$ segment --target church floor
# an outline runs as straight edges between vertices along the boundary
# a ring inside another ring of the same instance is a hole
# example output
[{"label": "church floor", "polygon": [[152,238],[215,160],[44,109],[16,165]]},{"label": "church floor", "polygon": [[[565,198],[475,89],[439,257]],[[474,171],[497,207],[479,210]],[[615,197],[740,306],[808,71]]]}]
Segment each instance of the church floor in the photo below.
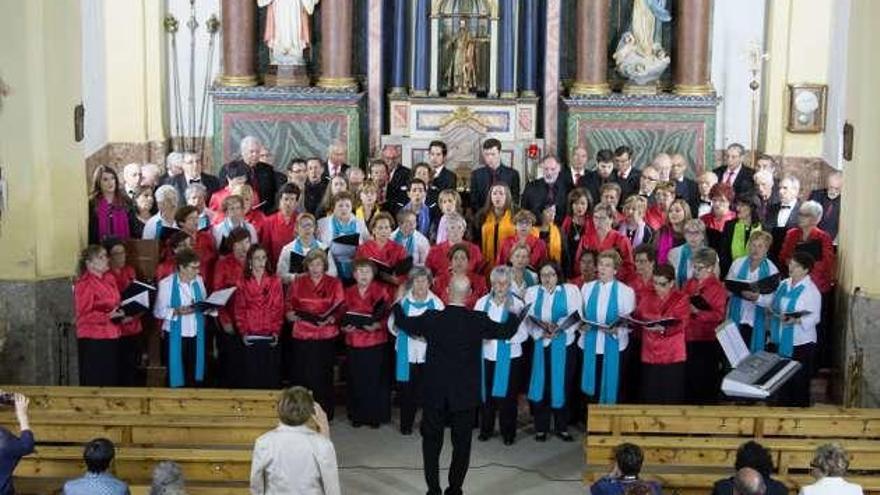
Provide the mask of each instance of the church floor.
[{"label": "church floor", "polygon": [[[584,465],[581,433],[575,434],[575,441],[566,443],[552,436],[546,443],[535,442],[531,427],[519,428],[516,444],[505,447],[498,435],[487,442],[479,442],[474,430],[470,466],[464,486],[465,494],[544,495],[548,493],[563,495],[585,493],[582,478]],[[375,430],[366,427],[354,428],[345,419],[344,409],[340,408],[331,427],[331,435],[336,449],[341,483],[343,492],[353,494],[410,495],[427,492],[422,470],[421,438],[417,430],[413,435],[404,436],[399,433],[396,420]],[[451,444],[447,428],[440,464],[441,484],[445,490],[451,453]]]}]

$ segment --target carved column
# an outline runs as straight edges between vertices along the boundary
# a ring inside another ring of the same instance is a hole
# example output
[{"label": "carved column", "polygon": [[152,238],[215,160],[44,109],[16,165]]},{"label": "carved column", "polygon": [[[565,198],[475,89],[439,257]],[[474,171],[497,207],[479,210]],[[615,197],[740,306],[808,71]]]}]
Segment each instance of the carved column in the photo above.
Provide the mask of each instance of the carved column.
[{"label": "carved column", "polygon": [[522,42],[522,51],[520,59],[522,63],[521,73],[522,77],[520,90],[523,96],[535,96],[537,83],[537,56],[538,34],[537,30],[538,18],[538,7],[537,0],[522,0],[522,5],[520,17],[522,20],[521,26]]},{"label": "carved column", "polygon": [[500,89],[502,98],[512,98],[516,96],[515,89],[515,69],[516,39],[515,35],[516,29],[515,4],[515,0],[502,0],[500,7],[500,27],[501,31],[500,54]]},{"label": "carved column", "polygon": [[407,35],[406,30],[407,26],[406,19],[406,15],[407,11],[406,6],[408,2],[405,0],[395,0],[393,6],[394,10],[393,19],[393,38],[394,42],[392,52],[391,92],[394,94],[404,93],[406,86],[406,47]]},{"label": "carved column", "polygon": [[679,94],[700,95],[711,94],[713,90],[710,79],[710,26],[712,14],[712,0],[679,0],[677,7],[677,25],[675,35],[675,50],[673,79],[675,92]]},{"label": "carved column", "polygon": [[256,48],[256,4],[251,0],[222,0],[223,72],[220,78],[220,84],[227,86],[255,86],[257,82],[255,58]]},{"label": "carved column", "polygon": [[576,13],[577,59],[576,80],[571,89],[572,95],[609,94],[610,88],[607,79],[607,54],[610,4],[609,0],[578,0]]},{"label": "carved column", "polygon": [[323,38],[321,50],[322,74],[318,81],[318,86],[326,88],[356,88],[356,83],[351,74],[352,52],[352,31],[353,27],[352,14],[353,7],[351,0],[324,0],[321,5],[321,31]]}]

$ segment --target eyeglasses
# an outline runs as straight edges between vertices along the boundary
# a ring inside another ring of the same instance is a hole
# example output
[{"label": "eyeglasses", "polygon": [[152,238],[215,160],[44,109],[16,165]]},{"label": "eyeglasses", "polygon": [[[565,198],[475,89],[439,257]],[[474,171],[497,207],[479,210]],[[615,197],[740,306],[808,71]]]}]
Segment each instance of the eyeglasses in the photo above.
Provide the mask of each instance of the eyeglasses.
[{"label": "eyeglasses", "polygon": [[654,285],[660,287],[665,287],[669,286],[673,282],[662,280],[654,279],[653,282]]},{"label": "eyeglasses", "polygon": [[709,266],[707,265],[698,264],[694,264],[693,267],[695,271],[699,271],[704,270],[709,268]]}]

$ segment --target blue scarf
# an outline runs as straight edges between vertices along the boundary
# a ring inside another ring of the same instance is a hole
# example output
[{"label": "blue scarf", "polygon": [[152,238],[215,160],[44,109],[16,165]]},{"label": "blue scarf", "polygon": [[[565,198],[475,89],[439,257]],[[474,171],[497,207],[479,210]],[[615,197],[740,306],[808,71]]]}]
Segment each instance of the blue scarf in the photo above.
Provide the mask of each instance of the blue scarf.
[{"label": "blue scarf", "polygon": [[[414,212],[417,216],[417,230],[421,233],[427,237],[430,233],[431,222],[430,213],[430,208],[425,204],[418,210]],[[405,208],[411,210],[412,210],[411,203],[408,203]]]},{"label": "blue scarf", "polygon": [[408,256],[414,256],[414,232],[407,236],[404,236],[400,230],[398,229],[394,236],[393,240],[397,243],[403,246],[406,250]]},{"label": "blue scarf", "polygon": [[679,288],[683,287],[688,278],[688,263],[691,259],[692,251],[689,244],[685,243],[682,247],[676,271],[676,281]]},{"label": "blue scarf", "polygon": [[[496,357],[495,366],[493,374],[493,384],[491,394],[492,397],[506,397],[507,393],[510,370],[511,351],[510,344],[507,340],[498,339],[496,342]],[[481,390],[482,400],[486,402],[485,377],[485,355],[481,361]],[[488,316],[490,309],[492,294],[490,293],[487,297],[482,310]],[[507,323],[509,312],[503,307],[500,323]]]},{"label": "blue scarf", "polygon": [[[759,306],[755,305],[754,309],[753,328],[750,345],[750,351],[754,353],[765,349],[765,309]],[[741,317],[743,299],[732,295],[729,307],[728,316],[733,322],[739,325]],[[738,280],[748,280],[750,264],[750,259],[745,259],[736,276]],[[764,258],[759,265],[758,270],[758,279],[768,278],[770,269],[768,259]]]},{"label": "blue scarf", "polygon": [[311,251],[319,246],[318,242],[314,237],[308,247],[308,251],[305,250],[301,240],[298,236],[294,241],[292,248],[292,251],[303,256],[307,255]]},{"label": "blue scarf", "polygon": [[207,214],[203,213],[199,215],[198,224],[198,230],[202,230],[206,228],[210,225],[210,219],[209,219]]},{"label": "blue scarf", "polygon": [[[170,386],[174,388],[183,386],[185,382],[183,366],[182,345],[182,315],[178,315],[171,320],[169,336],[169,374]],[[194,313],[196,320],[196,361],[195,378],[197,382],[202,382],[204,377],[205,361],[205,342],[204,315],[198,311]],[[173,310],[182,306],[178,274],[176,271],[173,275],[171,299],[170,303]],[[202,301],[203,297],[199,284],[194,280],[191,285],[194,302]]]},{"label": "blue scarf", "polygon": [[[790,289],[790,281],[785,281],[780,285],[775,294],[773,299],[772,306],[775,312],[780,313],[788,313],[796,311],[797,302],[805,287],[805,283],[794,289]],[[793,342],[794,324],[781,325],[781,317],[774,317],[771,326],[771,341],[778,345],[779,353],[783,357],[791,358],[793,354]],[[786,297],[790,298],[786,308],[782,308],[781,300]]]},{"label": "blue scarf", "polygon": [[[566,362],[566,343],[567,337],[564,332],[558,332],[551,342],[551,407],[555,409],[561,408],[565,403],[565,393],[564,374]],[[544,398],[545,370],[543,337],[536,340],[534,347],[532,370],[530,381],[528,399],[534,402],[539,402]],[[568,316],[568,306],[567,295],[564,287],[560,285],[553,297],[550,320],[554,322],[559,322]],[[540,320],[544,301],[544,288],[539,286],[537,296],[534,306],[533,315]]]},{"label": "blue scarf", "polygon": [[[343,225],[335,216],[331,216],[331,222],[332,232],[331,239],[346,235],[356,234],[358,225],[356,217],[352,217],[348,223],[349,224]],[[337,257],[335,260],[339,276],[342,279],[348,279],[352,278],[353,270],[353,259],[342,259]]]},{"label": "blue scarf", "polygon": [[537,280],[534,274],[528,269],[524,269],[523,275],[523,279],[527,288],[532,286],[537,285]]},{"label": "blue scarf", "polygon": [[[601,389],[599,399],[600,404],[615,404],[617,399],[619,374],[619,346],[618,337],[606,334],[604,340],[604,349],[601,382]],[[589,329],[584,335],[584,355],[582,373],[582,389],[586,395],[594,395],[596,391],[595,375],[597,358],[596,353],[596,343],[600,329],[592,324]],[[598,302],[601,282],[595,282],[585,308],[586,319],[593,322],[609,324],[615,322],[619,316],[618,301],[618,282],[614,279],[611,288],[608,305],[604,321],[598,321]]]},{"label": "blue scarf", "polygon": [[[396,354],[396,380],[400,382],[408,382],[410,378],[408,334],[397,325]],[[431,310],[435,308],[434,300],[429,296],[428,300],[424,302],[418,302],[412,301],[409,297],[405,297],[401,303],[403,312],[408,316],[410,315],[410,308]]]}]

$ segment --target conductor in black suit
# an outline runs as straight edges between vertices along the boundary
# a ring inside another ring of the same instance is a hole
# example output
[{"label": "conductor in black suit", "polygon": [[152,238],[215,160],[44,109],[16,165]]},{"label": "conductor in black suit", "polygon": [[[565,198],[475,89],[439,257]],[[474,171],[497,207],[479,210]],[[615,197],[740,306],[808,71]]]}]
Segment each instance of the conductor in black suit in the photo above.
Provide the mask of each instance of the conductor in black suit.
[{"label": "conductor in black suit", "polygon": [[724,183],[729,185],[733,188],[735,197],[749,193],[754,189],[753,174],[753,170],[743,165],[745,149],[741,144],[733,143],[728,146],[724,154],[725,165],[718,167],[712,171],[716,174],[719,183]]},{"label": "conductor in black suit", "polygon": [[169,182],[177,191],[180,199],[178,203],[182,205],[186,204],[186,189],[192,184],[202,184],[207,190],[206,203],[210,202],[210,196],[215,192],[222,188],[220,181],[216,176],[209,174],[203,172],[201,163],[198,156],[193,153],[184,153],[182,165],[183,173],[177,175],[172,177]]},{"label": "conductor in black suit", "polygon": [[515,334],[521,321],[512,313],[504,324],[493,322],[485,313],[467,308],[465,301],[471,294],[470,280],[465,277],[455,277],[449,285],[449,303],[443,311],[429,310],[416,317],[406,316],[399,304],[394,307],[395,324],[411,335],[424,337],[427,341],[427,353],[423,371],[423,415],[421,427],[424,471],[429,495],[440,495],[439,458],[442,448],[445,425],[450,424],[453,449],[446,495],[460,495],[469,464],[472,435],[477,410],[481,401],[481,351],[483,339],[508,339]]}]

